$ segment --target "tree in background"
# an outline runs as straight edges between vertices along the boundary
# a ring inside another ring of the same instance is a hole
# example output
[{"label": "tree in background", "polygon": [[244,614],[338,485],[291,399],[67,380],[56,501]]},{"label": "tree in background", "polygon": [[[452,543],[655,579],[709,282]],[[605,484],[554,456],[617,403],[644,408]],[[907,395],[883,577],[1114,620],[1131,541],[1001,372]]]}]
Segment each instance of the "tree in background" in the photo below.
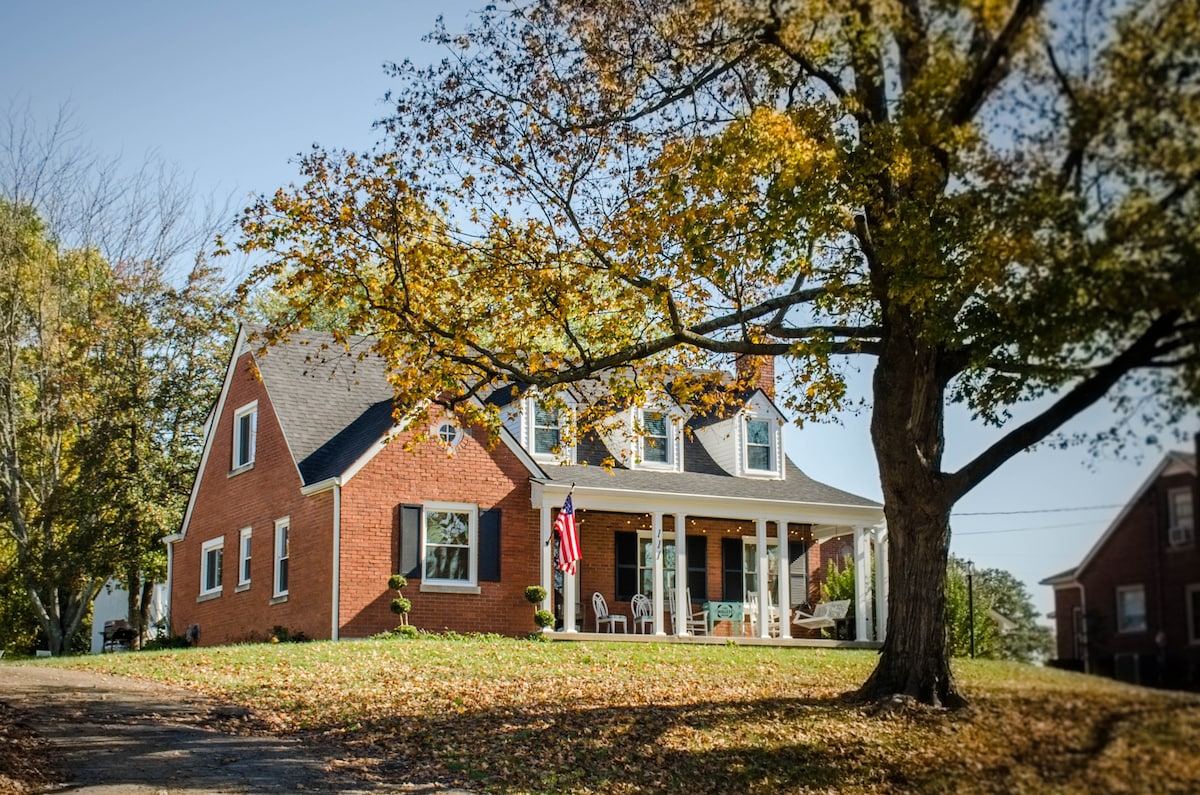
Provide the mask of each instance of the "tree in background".
[{"label": "tree in background", "polygon": [[[1200,259],[1197,244],[1200,167],[1200,11],[1195,0],[1014,0],[1008,3],[916,0],[627,2],[623,0],[535,0],[487,8],[467,33],[434,32],[449,57],[429,70],[401,64],[382,146],[365,156],[316,151],[302,161],[304,184],[261,199],[242,217],[243,249],[270,256],[251,283],[274,282],[287,300],[274,333],[303,326],[313,313],[348,312],[344,333],[372,334],[393,369],[398,403],[417,412],[435,395],[475,422],[499,422],[475,397],[515,383],[543,390],[590,377],[607,381],[608,393],[636,403],[650,386],[668,383],[681,405],[709,412],[717,380],[680,377],[689,368],[728,366],[731,356],[782,355],[789,363],[781,398],[799,420],[818,418],[845,404],[845,357],[865,357],[874,375],[868,403],[891,546],[889,631],[877,667],[859,695],[868,699],[903,692],[931,704],[961,705],[946,649],[946,578],[952,506],[1011,457],[1060,431],[1073,417],[1110,394],[1120,417],[1148,415],[1159,425],[1193,411],[1200,393]],[[943,420],[952,402],[999,429],[994,443],[959,464],[944,460]],[[1126,442],[1140,431],[1136,423],[1115,427],[1109,441]],[[1013,422],[1012,407],[1040,397],[1028,420]]]},{"label": "tree in background", "polygon": [[[120,577],[129,594],[129,619],[144,630],[153,583],[166,572],[162,537],[178,528],[199,453],[203,423],[220,384],[229,320],[217,273],[198,256],[213,227],[193,214],[188,190],[167,170],[149,165],[129,178],[118,178],[116,163],[101,163],[73,145],[73,134],[65,117],[45,132],[34,132],[28,118],[9,117],[0,145],[0,357],[0,485],[6,511],[3,525],[12,541],[11,573],[21,581],[53,654],[61,654],[88,614],[94,598],[109,577]],[[179,275],[179,259],[194,257],[194,266]]]},{"label": "tree in background", "polygon": [[[1053,636],[1051,630],[1037,623],[1038,613],[1024,584],[1006,570],[991,568],[976,571],[968,582],[967,562],[952,556],[947,571],[947,613],[948,643],[953,656],[969,656],[971,625],[973,620],[975,640],[975,656],[980,658],[1003,659],[1024,662],[1042,662],[1052,655]],[[973,600],[974,606],[973,619],[968,607]]]}]

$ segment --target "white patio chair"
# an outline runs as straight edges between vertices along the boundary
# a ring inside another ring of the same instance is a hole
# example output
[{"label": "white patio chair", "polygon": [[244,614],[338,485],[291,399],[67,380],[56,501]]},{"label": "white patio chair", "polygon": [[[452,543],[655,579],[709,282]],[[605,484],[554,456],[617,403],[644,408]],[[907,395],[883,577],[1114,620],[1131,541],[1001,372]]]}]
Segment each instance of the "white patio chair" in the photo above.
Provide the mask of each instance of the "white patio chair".
[{"label": "white patio chair", "polygon": [[[691,609],[692,601],[689,588],[686,592],[687,611],[684,615],[684,625],[687,632],[693,635],[708,635],[708,628],[706,613],[702,610],[697,612]],[[674,594],[666,603],[672,620],[672,631],[677,632]]]},{"label": "white patio chair", "polygon": [[635,634],[640,631],[647,634],[653,630],[654,619],[652,602],[646,595],[639,593],[632,596],[631,607]]},{"label": "white patio chair", "polygon": [[592,599],[595,616],[595,630],[598,634],[602,625],[607,624],[610,632],[615,633],[617,624],[621,624],[623,632],[628,632],[628,624],[626,616],[610,614],[606,601],[601,593],[594,592]]}]

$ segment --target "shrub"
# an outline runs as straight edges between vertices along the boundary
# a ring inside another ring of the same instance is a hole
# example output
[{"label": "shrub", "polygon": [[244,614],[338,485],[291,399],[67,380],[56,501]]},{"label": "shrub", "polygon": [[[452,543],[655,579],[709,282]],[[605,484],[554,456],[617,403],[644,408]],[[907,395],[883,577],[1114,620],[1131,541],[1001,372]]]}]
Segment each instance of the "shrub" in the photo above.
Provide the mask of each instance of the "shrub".
[{"label": "shrub", "polygon": [[553,626],[555,619],[554,615],[549,611],[542,609],[535,611],[534,617],[535,623],[541,629]]},{"label": "shrub", "polygon": [[539,585],[530,585],[525,590],[525,599],[532,604],[536,605],[542,602],[547,597],[547,590],[543,587]]}]

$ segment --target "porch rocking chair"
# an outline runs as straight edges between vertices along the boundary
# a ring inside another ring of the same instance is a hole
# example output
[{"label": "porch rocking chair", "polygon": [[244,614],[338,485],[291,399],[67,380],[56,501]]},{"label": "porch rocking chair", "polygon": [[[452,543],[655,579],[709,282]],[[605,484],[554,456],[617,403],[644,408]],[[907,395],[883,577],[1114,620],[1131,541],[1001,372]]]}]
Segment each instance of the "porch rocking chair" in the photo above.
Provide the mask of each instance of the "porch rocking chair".
[{"label": "porch rocking chair", "polygon": [[[692,611],[691,607],[692,603],[690,589],[686,589],[687,611],[683,616],[684,627],[690,635],[708,635],[708,629],[705,611]],[[677,615],[675,611],[675,601],[673,593],[671,598],[665,601],[671,621],[673,632],[678,632]]]},{"label": "porch rocking chair", "polygon": [[592,599],[595,616],[595,631],[599,634],[601,626],[607,623],[610,632],[615,633],[616,629],[616,624],[620,624],[623,632],[628,632],[627,618],[623,615],[610,614],[608,608],[606,601],[602,594],[598,592],[594,592]]}]

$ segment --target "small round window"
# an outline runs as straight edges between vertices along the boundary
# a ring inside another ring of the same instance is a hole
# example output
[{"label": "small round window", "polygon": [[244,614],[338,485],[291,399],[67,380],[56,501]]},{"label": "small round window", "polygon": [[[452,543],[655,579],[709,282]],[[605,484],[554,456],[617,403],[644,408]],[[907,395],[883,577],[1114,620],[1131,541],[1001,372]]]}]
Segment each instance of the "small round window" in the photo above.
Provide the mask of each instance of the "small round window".
[{"label": "small round window", "polygon": [[461,428],[454,422],[447,421],[440,424],[437,428],[437,437],[442,444],[452,447],[458,444],[461,438]]}]

